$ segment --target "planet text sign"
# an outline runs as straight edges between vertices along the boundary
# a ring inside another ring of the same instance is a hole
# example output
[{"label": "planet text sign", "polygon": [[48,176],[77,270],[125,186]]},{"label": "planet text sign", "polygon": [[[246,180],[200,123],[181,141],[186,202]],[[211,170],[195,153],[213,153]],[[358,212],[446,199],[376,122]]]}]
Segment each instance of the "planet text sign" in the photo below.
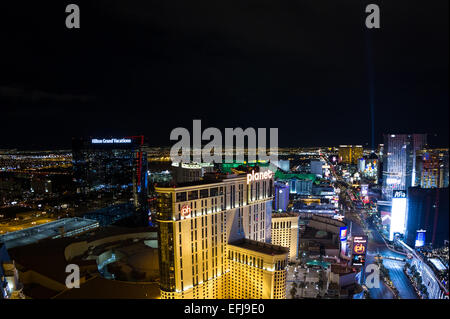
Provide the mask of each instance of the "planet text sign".
[{"label": "planet text sign", "polygon": [[247,184],[248,184],[253,181],[257,181],[262,180],[271,179],[273,175],[273,172],[269,170],[264,172],[257,172],[255,173],[252,169],[252,173],[251,174],[247,174]]}]

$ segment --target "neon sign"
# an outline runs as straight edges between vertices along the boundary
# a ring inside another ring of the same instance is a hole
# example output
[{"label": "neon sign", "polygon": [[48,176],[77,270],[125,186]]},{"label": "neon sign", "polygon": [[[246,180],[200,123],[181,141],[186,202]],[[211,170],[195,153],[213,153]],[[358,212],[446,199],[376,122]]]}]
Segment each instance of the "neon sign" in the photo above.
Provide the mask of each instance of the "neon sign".
[{"label": "neon sign", "polygon": [[356,236],[353,238],[353,242],[352,265],[356,266],[357,265],[361,266],[365,264],[365,258],[367,249],[368,237],[364,235],[365,236]]},{"label": "neon sign", "polygon": [[365,248],[363,244],[358,244],[354,245],[354,253],[357,254],[363,254],[365,252]]},{"label": "neon sign", "polygon": [[127,144],[131,143],[131,139],[125,138],[119,139],[113,138],[111,139],[91,139],[91,143],[94,144]]},{"label": "neon sign", "polygon": [[266,179],[271,179],[273,175],[273,172],[269,170],[268,171],[256,173],[252,170],[252,172],[251,174],[247,174],[247,184],[248,184],[253,181],[265,180]]},{"label": "neon sign", "polygon": [[392,240],[394,239],[394,234],[396,233],[405,234],[407,218],[407,204],[406,191],[402,190],[395,190],[393,195],[391,213],[391,218],[389,239]]},{"label": "neon sign", "polygon": [[340,240],[342,241],[346,241],[347,239],[347,230],[348,230],[347,226],[343,226],[345,227],[340,227]]},{"label": "neon sign", "polygon": [[182,217],[189,217],[191,213],[191,209],[189,205],[183,205],[181,208],[181,209],[180,213]]},{"label": "neon sign", "polygon": [[395,190],[393,196],[393,198],[406,198],[406,191],[402,190]]}]

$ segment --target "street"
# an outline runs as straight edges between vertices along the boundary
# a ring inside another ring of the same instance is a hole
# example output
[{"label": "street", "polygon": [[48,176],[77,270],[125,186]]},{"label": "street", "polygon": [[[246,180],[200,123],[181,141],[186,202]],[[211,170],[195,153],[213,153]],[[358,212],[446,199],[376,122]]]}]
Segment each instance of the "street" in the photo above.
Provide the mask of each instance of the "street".
[{"label": "street", "polygon": [[[417,299],[417,296],[409,280],[403,272],[403,267],[406,262],[383,258],[383,264],[389,271],[390,277],[394,285],[399,291],[400,298],[405,299]],[[368,252],[366,256],[366,265],[374,263],[374,257],[378,254],[384,257],[394,257],[404,259],[407,257],[406,256],[391,250],[387,247],[383,239],[376,229],[372,228],[369,228],[369,235]],[[371,288],[370,291],[372,298],[377,299],[392,299],[394,296],[390,289],[383,283],[379,288]],[[352,221],[352,234],[364,234],[364,230],[357,219],[354,214],[350,214],[347,222]]]},{"label": "street", "polygon": [[[379,232],[373,227],[366,225],[364,230],[364,209],[356,209],[352,199],[357,198],[349,186],[336,172],[332,164],[328,160],[324,155],[322,159],[326,161],[331,166],[331,172],[336,181],[336,185],[341,191],[340,201],[344,208],[345,222],[350,227],[352,235],[368,235],[368,249],[366,257],[366,265],[376,262],[374,257],[379,254],[384,257],[393,257],[403,259],[407,256],[389,249]],[[404,262],[402,261],[383,258],[383,264],[388,271],[393,284],[398,290],[400,298],[405,299],[416,299],[418,298],[412,285],[403,271]],[[390,288],[385,284],[381,282],[380,288],[369,288],[371,297],[375,299],[393,299],[394,295]]]}]

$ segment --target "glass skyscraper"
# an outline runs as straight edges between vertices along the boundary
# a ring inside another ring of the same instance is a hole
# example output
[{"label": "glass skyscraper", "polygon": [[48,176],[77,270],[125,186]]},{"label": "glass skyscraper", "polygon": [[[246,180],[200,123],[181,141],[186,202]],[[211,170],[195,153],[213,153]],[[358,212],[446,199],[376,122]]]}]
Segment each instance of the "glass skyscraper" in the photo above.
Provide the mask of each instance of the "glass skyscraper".
[{"label": "glass skyscraper", "polygon": [[414,170],[415,163],[416,151],[423,149],[426,145],[426,134],[384,134],[384,141],[383,168],[383,197],[389,201],[392,197],[393,190],[405,190],[414,185],[415,168]]}]

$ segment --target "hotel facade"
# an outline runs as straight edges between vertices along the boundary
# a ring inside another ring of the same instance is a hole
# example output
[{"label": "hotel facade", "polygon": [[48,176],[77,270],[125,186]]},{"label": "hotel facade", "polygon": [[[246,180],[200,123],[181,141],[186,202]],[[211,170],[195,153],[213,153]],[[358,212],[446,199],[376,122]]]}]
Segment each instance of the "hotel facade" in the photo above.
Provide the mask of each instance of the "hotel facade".
[{"label": "hotel facade", "polygon": [[211,174],[214,178],[209,177],[202,181],[173,187],[157,187],[158,196],[157,211],[159,250],[161,299],[180,299],[277,298],[285,298],[286,269],[288,250],[282,247],[271,245],[271,225],[272,203],[274,192],[272,174],[261,174],[259,178],[250,178],[246,175],[225,175]]},{"label": "hotel facade", "polygon": [[294,262],[297,258],[298,254],[299,226],[298,227],[299,218],[299,214],[290,212],[289,213],[283,212],[285,213],[273,213],[271,222],[272,224],[272,243],[289,249],[289,254],[288,258],[290,262]]}]

